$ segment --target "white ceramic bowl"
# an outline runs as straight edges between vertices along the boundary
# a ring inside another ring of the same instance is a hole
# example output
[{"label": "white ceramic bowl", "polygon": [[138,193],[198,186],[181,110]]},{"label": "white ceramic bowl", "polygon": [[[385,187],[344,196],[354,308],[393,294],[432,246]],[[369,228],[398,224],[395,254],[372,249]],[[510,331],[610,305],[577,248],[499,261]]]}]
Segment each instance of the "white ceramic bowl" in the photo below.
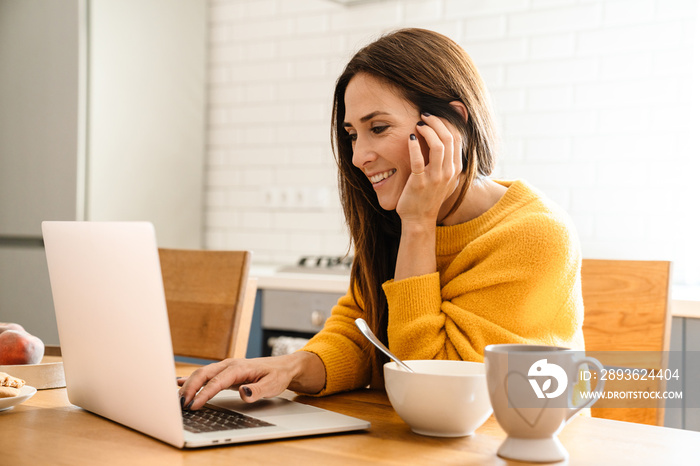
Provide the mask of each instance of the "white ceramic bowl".
[{"label": "white ceramic bowl", "polygon": [[410,427],[413,432],[423,435],[442,437],[456,437],[472,435],[477,428],[481,426],[492,413],[483,363],[445,360],[414,360],[404,362],[416,372],[410,373],[402,369],[394,361],[384,365],[385,386],[389,400],[398,414]]},{"label": "white ceramic bowl", "polygon": [[49,362],[38,364],[16,365],[0,365],[0,371],[24,380],[26,384],[38,389],[60,388],[65,387],[65,378],[63,366],[63,362]]}]

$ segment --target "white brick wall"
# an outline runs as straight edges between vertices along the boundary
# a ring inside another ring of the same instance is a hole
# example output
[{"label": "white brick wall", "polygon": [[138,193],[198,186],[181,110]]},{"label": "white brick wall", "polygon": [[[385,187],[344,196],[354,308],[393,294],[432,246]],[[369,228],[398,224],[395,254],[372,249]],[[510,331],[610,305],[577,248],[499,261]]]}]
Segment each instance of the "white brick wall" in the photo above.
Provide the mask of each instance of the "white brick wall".
[{"label": "white brick wall", "polygon": [[336,77],[353,51],[385,31],[404,26],[426,27],[450,36],[462,44],[476,62],[491,92],[503,143],[496,175],[506,178],[525,178],[567,209],[577,225],[585,257],[669,259],[675,261],[675,282],[700,285],[699,211],[700,197],[693,184],[700,165],[697,111],[700,80],[698,0],[383,0],[345,7],[327,0],[210,0],[209,97],[206,242],[208,248],[253,248],[256,262],[289,263],[304,254],[343,254],[348,244],[336,192],[336,172],[329,140],[331,95]]}]

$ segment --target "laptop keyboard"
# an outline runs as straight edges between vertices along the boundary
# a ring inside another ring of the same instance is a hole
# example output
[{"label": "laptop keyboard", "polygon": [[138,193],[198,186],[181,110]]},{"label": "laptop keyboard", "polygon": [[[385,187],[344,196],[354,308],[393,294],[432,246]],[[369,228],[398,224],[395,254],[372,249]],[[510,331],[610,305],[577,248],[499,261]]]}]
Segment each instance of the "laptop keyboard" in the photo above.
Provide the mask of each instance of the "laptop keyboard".
[{"label": "laptop keyboard", "polygon": [[187,431],[195,433],[213,432],[218,431],[238,429],[243,429],[259,427],[273,426],[275,425],[234,411],[227,410],[210,405],[207,405],[198,410],[183,410],[182,414],[184,427]]}]

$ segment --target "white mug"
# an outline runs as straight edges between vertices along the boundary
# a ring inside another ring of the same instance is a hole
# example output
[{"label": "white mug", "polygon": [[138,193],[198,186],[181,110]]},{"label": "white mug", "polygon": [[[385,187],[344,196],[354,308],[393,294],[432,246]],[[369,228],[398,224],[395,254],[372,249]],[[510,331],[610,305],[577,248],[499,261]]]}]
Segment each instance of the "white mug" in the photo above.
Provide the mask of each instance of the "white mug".
[{"label": "white mug", "polygon": [[[553,346],[502,344],[487,346],[484,352],[487,383],[495,417],[508,436],[497,452],[499,456],[515,460],[537,462],[554,462],[568,459],[568,453],[556,436],[575,413],[592,405],[603,390],[604,382],[601,376],[604,368],[598,360],[584,356],[584,352]],[[574,396],[580,397],[582,391],[588,391],[588,384],[582,376],[583,365],[590,366],[586,370],[598,372],[592,380],[598,380],[595,389],[588,393],[588,401],[581,397],[579,404],[573,401]]]}]

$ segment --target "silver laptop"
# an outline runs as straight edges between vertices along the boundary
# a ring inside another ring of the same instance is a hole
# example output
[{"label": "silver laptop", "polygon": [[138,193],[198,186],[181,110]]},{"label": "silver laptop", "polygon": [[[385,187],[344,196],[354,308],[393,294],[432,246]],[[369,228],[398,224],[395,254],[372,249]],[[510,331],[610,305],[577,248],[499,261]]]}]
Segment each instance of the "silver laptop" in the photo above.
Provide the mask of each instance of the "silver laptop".
[{"label": "silver laptop", "polygon": [[42,227],[64,366],[68,396],[71,403],[179,448],[190,448],[367,429],[371,425],[366,421],[280,398],[264,400],[251,404],[242,401],[235,390],[225,390],[212,399],[206,414],[233,418],[233,428],[223,431],[189,426],[191,412],[182,412],[180,405],[171,340],[154,225],[146,222],[43,222]]}]

